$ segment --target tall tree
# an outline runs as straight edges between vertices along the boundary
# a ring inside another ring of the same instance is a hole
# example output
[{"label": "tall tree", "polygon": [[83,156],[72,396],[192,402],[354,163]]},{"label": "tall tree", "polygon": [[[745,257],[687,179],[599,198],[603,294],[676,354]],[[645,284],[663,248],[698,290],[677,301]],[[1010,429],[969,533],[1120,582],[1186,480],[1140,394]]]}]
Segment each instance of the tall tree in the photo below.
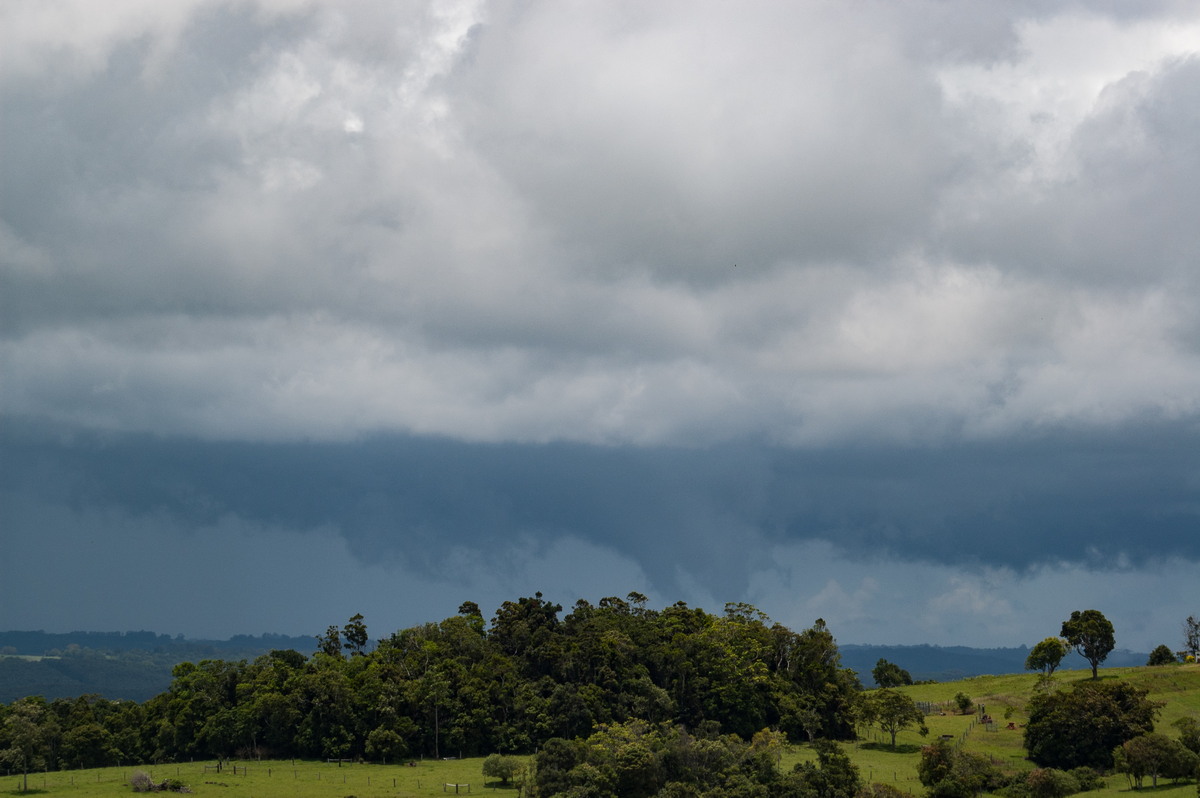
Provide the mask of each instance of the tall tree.
[{"label": "tall tree", "polygon": [[1093,609],[1081,611],[1073,611],[1069,619],[1063,622],[1060,634],[1082,656],[1090,663],[1092,670],[1092,678],[1096,679],[1099,664],[1104,661],[1115,646],[1115,638],[1113,625],[1100,611]]},{"label": "tall tree", "polygon": [[1059,665],[1070,649],[1065,641],[1057,637],[1049,637],[1034,646],[1030,651],[1025,663],[1025,670],[1042,670],[1045,676],[1050,676]]},{"label": "tall tree", "polygon": [[364,616],[360,612],[351,617],[342,629],[342,634],[345,641],[345,648],[349,650],[352,656],[360,656],[366,653],[366,649],[369,639],[367,628],[363,620]]},{"label": "tall tree", "polygon": [[1189,616],[1184,622],[1183,628],[1184,636],[1184,649],[1178,653],[1182,659],[1190,655],[1195,660],[1200,659],[1200,620],[1194,616]]},{"label": "tall tree", "polygon": [[12,704],[4,721],[4,736],[9,742],[9,748],[0,751],[0,758],[21,771],[23,775],[22,792],[28,792],[28,771],[48,765],[48,743],[54,732],[54,718],[48,711],[45,701],[40,696],[21,699]]}]

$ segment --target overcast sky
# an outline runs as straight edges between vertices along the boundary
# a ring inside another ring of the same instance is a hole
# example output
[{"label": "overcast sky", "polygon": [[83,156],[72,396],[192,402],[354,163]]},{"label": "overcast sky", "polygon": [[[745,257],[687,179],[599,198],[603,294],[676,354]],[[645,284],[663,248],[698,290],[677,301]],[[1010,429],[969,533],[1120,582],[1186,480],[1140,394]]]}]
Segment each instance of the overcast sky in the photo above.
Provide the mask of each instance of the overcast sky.
[{"label": "overcast sky", "polygon": [[1200,612],[1200,15],[1195,2],[521,2],[8,0],[0,19],[0,629],[146,630],[204,638],[270,632],[313,635],[362,611],[373,637],[452,614],[467,599],[486,609],[539,590],[562,605],[640,590],[658,607],[682,600],[718,613],[726,601],[747,601],[795,629],[824,617],[840,642],[1029,645],[1055,633],[1073,609],[1099,608],[1115,623],[1119,648],[1181,647],[1183,618]]}]

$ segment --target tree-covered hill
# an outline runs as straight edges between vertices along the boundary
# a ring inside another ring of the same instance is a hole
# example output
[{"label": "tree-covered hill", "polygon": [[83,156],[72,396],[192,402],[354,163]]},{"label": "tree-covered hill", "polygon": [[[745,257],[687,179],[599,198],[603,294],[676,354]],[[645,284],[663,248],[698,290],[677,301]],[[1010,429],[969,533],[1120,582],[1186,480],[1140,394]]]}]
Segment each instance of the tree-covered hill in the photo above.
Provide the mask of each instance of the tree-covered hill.
[{"label": "tree-covered hill", "polygon": [[852,737],[853,707],[860,685],[852,672],[842,667],[835,639],[822,620],[798,633],[772,621],[751,606],[734,603],[720,616],[680,603],[659,610],[649,609],[641,595],[577,602],[569,613],[538,595],[504,603],[488,624],[477,605],[467,601],[453,617],[396,632],[371,646],[361,615],[326,630],[312,656],[286,648],[249,660],[208,659],[176,665],[168,690],[140,704],[96,697],[18,700],[2,711],[28,713],[27,727],[45,731],[47,766],[94,766],[120,761],[163,761],[244,755],[391,760],[407,756],[532,751],[549,738],[586,736],[598,725],[638,720],[720,730],[746,738],[769,726],[794,739]]}]

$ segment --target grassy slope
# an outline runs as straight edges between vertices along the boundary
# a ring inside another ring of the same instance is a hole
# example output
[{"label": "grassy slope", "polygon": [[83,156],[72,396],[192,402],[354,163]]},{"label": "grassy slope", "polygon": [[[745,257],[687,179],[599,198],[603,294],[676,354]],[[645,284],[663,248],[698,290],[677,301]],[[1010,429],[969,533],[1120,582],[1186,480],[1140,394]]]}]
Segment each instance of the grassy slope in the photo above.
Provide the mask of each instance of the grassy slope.
[{"label": "grassy slope", "polygon": [[[889,747],[887,737],[877,732],[870,738],[845,747],[867,780],[888,782],[916,795],[924,792],[915,774],[920,746],[942,734],[963,742],[964,749],[989,756],[1006,770],[1028,770],[1034,766],[1025,759],[1021,728],[1027,719],[1024,708],[1038,685],[1035,673],[998,676],[978,676],[959,681],[899,688],[916,700],[946,705],[946,714],[928,716],[929,737],[923,738],[910,729],[898,735],[896,752]],[[1181,665],[1156,668],[1113,668],[1100,670],[1100,679],[1122,679],[1149,690],[1150,699],[1167,702],[1156,724],[1157,731],[1176,736],[1172,721],[1186,715],[1200,718],[1200,665]],[[989,731],[972,715],[955,715],[954,698],[959,691],[967,694],[997,722],[996,731]],[[1196,784],[1161,786],[1153,792],[1156,798],[1196,798]],[[1085,794],[1094,798],[1132,793],[1123,775],[1109,777],[1107,789]],[[1069,688],[1074,682],[1090,680],[1090,670],[1057,672],[1052,680],[1057,689]],[[808,757],[801,749],[793,754],[795,760]],[[1006,728],[1009,721],[1017,725],[1016,731]]]},{"label": "grassy slope", "polygon": [[[349,765],[283,761],[248,763],[248,773],[212,772],[199,763],[144,768],[157,780],[178,777],[192,788],[195,795],[228,798],[344,798],[349,795],[358,798],[410,798],[455,794],[442,788],[444,783],[471,784],[471,794],[518,795],[514,788],[504,788],[482,777],[482,757],[446,762],[422,761],[417,766]],[[915,775],[920,746],[942,734],[963,741],[965,749],[990,756],[1010,771],[1033,767],[1024,758],[1021,731],[1004,728],[1010,720],[1019,726],[1025,722],[1024,706],[1036,687],[1036,675],[979,676],[960,681],[901,688],[915,699],[953,706],[954,696],[963,691],[1000,723],[997,731],[987,731],[973,715],[935,714],[928,717],[929,738],[908,730],[899,734],[895,751],[881,734],[845,747],[866,780],[892,783],[916,796],[924,792]],[[1101,679],[1124,679],[1150,690],[1150,698],[1167,702],[1156,728],[1173,736],[1172,720],[1185,715],[1200,717],[1200,665],[1102,669]],[[31,775],[30,794],[57,795],[79,798],[132,795],[127,782],[134,769],[127,767]],[[1130,798],[1133,794],[1123,776],[1112,776],[1106,789],[1086,794],[1089,798]],[[1195,798],[1195,783],[1142,790],[1139,794],[1152,792],[1155,798]],[[1068,671],[1055,674],[1053,681],[1059,689],[1090,677],[1090,671]],[[0,781],[0,795],[19,795],[20,776],[9,776]],[[784,757],[784,768],[811,756],[811,750],[801,746]]]}]

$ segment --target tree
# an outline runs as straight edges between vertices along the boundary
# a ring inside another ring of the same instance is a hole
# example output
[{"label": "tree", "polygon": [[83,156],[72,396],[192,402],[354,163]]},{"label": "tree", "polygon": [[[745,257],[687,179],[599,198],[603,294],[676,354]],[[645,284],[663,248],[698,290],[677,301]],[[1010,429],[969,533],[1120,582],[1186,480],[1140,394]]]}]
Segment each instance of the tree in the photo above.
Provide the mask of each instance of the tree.
[{"label": "tree", "polygon": [[484,759],[482,769],[483,775],[501,779],[501,785],[506,786],[519,770],[521,766],[521,761],[515,757],[495,753],[488,756]]},{"label": "tree", "polygon": [[816,740],[811,744],[818,756],[817,763],[805,762],[797,764],[783,782],[797,794],[817,798],[854,798],[863,787],[858,768],[836,743],[826,740]]},{"label": "tree", "polygon": [[1177,661],[1175,655],[1167,645],[1160,645],[1152,651],[1147,662],[1147,666],[1160,666],[1173,664]]},{"label": "tree", "polygon": [[881,689],[868,694],[864,701],[862,715],[863,720],[869,725],[877,725],[881,731],[890,735],[892,748],[895,748],[897,732],[915,725],[920,735],[924,736],[929,733],[924,721],[924,714],[910,696],[888,689]]},{"label": "tree", "polygon": [[969,714],[973,710],[974,706],[972,699],[966,694],[960,691],[955,696],[955,701],[961,715]]},{"label": "tree", "polygon": [[1025,670],[1042,670],[1044,676],[1049,677],[1057,668],[1070,649],[1063,639],[1056,637],[1049,637],[1032,647],[1025,663]]},{"label": "tree", "polygon": [[1178,653],[1181,659],[1191,656],[1194,661],[1200,658],[1200,620],[1193,616],[1189,616],[1184,622],[1183,630],[1184,632],[1184,649]]},{"label": "tree", "polygon": [[1116,747],[1113,752],[1114,767],[1119,771],[1126,774],[1132,786],[1140,788],[1145,777],[1150,776],[1152,786],[1157,786],[1159,776],[1178,778],[1192,775],[1200,762],[1200,758],[1177,741],[1158,733],[1148,733],[1131,739]]},{"label": "tree", "polygon": [[918,778],[929,790],[930,798],[970,798],[987,789],[993,789],[999,785],[1001,773],[986,757],[967,752],[957,751],[942,739],[922,748],[918,769]]},{"label": "tree", "polygon": [[1187,749],[1197,754],[1200,754],[1200,721],[1195,718],[1185,716],[1174,721],[1172,725],[1179,729],[1180,735],[1179,740]]},{"label": "tree", "polygon": [[1031,798],[1063,798],[1081,791],[1081,783],[1072,773],[1054,768],[1036,768],[1026,776],[1026,782]]},{"label": "tree", "polygon": [[345,648],[351,652],[351,656],[360,656],[366,653],[366,648],[369,641],[367,628],[363,620],[363,615],[359,613],[350,618],[342,630],[345,641]]},{"label": "tree", "polygon": [[1029,705],[1029,718],[1025,728],[1024,740],[1029,758],[1040,766],[1067,769],[1084,766],[1106,769],[1112,765],[1112,752],[1114,748],[1139,735],[1153,731],[1154,720],[1163,703],[1147,700],[1148,691],[1123,682],[1106,683],[1097,681],[1078,682],[1072,690],[1035,695]]},{"label": "tree", "polygon": [[395,730],[381,727],[375,729],[367,735],[365,750],[368,757],[379,760],[386,764],[390,761],[395,762],[407,755],[408,749],[402,737]]},{"label": "tree", "polygon": [[0,751],[0,758],[21,771],[23,775],[22,792],[28,792],[28,771],[47,766],[48,742],[54,731],[55,719],[48,713],[45,701],[40,696],[20,699],[11,705],[3,724],[4,738],[9,742],[9,748]]},{"label": "tree", "polygon": [[1073,611],[1070,618],[1063,622],[1060,634],[1082,656],[1091,664],[1093,680],[1098,678],[1097,671],[1099,663],[1105,660],[1115,646],[1115,638],[1113,625],[1099,610],[1090,609],[1083,611]]},{"label": "tree", "polygon": [[340,630],[336,625],[332,625],[327,628],[325,635],[315,637],[318,644],[318,651],[332,657],[342,657],[343,644],[340,635]]},{"label": "tree", "polygon": [[908,671],[881,657],[872,671],[872,675],[877,685],[882,688],[890,688],[905,685],[913,685],[913,680]]}]

